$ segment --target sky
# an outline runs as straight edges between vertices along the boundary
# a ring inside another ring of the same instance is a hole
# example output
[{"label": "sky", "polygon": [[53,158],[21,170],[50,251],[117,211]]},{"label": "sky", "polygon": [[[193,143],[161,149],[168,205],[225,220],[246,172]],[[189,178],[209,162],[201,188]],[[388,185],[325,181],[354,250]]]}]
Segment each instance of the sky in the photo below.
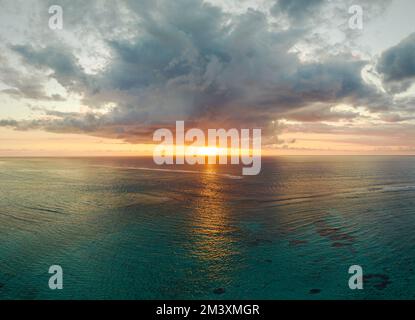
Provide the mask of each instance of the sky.
[{"label": "sky", "polygon": [[[262,128],[264,153],[277,155],[328,154],[415,154],[415,26],[412,15],[415,10],[415,2],[411,0],[203,0],[70,1],[0,0],[0,156],[50,156],[149,155],[153,149],[152,135],[157,128],[174,128],[175,121],[184,120],[187,128]],[[63,11],[63,29],[49,28],[51,5],[60,5]],[[349,21],[353,15],[349,10],[355,4],[362,8],[362,29],[351,28]]]}]

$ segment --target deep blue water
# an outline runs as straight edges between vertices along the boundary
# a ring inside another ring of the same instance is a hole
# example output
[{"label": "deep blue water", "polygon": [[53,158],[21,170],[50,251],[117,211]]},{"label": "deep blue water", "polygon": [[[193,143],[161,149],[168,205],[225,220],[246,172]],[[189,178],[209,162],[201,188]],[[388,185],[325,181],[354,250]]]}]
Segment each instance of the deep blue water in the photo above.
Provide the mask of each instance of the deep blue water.
[{"label": "deep blue water", "polygon": [[[415,157],[279,157],[263,159],[263,169],[258,177],[241,177],[241,167],[163,167],[172,171],[147,170],[155,167],[150,159],[136,158],[62,159],[44,158],[22,159],[0,159],[0,299],[291,299],[415,299]],[[351,291],[348,286],[348,268],[354,264],[362,265],[365,274],[364,291]],[[61,265],[64,273],[64,289],[52,291],[48,288],[49,265]]]}]

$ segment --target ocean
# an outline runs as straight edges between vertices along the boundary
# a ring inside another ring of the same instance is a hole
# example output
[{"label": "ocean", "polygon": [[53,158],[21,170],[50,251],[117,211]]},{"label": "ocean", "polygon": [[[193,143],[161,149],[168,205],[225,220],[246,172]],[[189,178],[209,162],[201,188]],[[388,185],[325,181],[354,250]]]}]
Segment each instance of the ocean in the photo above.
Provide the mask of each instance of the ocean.
[{"label": "ocean", "polygon": [[[415,156],[353,156],[263,157],[261,175],[243,177],[239,166],[155,166],[150,158],[0,158],[0,299],[415,299]],[[348,283],[351,276],[348,271],[352,265],[362,266],[364,276],[364,290],[350,290]],[[48,285],[50,265],[60,265],[63,270],[63,290],[51,290]]]}]

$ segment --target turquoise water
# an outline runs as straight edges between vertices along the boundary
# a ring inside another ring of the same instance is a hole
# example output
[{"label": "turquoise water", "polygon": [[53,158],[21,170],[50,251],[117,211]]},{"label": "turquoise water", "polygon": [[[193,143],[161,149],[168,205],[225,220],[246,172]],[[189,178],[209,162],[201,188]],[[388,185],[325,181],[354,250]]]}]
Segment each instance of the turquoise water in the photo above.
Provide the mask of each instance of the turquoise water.
[{"label": "turquoise water", "polygon": [[[241,177],[241,168],[221,166],[194,167],[164,167],[165,171],[158,171],[150,159],[139,158],[63,159],[0,159],[0,299],[399,299],[415,299],[415,157],[280,157],[263,159],[263,169],[258,177]],[[351,291],[348,286],[348,268],[354,264],[362,265],[365,276],[364,291]],[[62,266],[64,274],[64,290],[50,290],[48,286],[48,267],[57,264]]]}]

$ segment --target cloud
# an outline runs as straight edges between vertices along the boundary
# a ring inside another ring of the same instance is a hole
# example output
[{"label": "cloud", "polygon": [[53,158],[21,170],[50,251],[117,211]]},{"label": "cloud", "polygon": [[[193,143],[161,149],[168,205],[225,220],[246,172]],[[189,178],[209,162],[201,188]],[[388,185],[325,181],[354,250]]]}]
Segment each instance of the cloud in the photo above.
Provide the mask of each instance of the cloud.
[{"label": "cloud", "polygon": [[83,84],[85,81],[85,76],[83,70],[78,64],[75,57],[72,54],[70,49],[63,46],[59,47],[50,47],[35,49],[30,45],[15,45],[10,48],[20,55],[25,61],[29,62],[30,66],[39,69],[44,69],[44,71],[50,70],[53,72],[49,76],[55,79],[66,88],[73,90],[80,89],[73,86]]},{"label": "cloud", "polygon": [[18,126],[18,121],[14,120],[0,120],[0,127],[14,127]]},{"label": "cloud", "polygon": [[[27,70],[21,70],[9,60],[2,68],[2,81],[12,88],[2,92],[18,98],[59,101],[62,96],[47,94],[46,83],[53,78],[70,94],[80,96],[82,104],[88,107],[88,112],[80,113],[40,108],[41,117],[13,124],[19,129],[36,128],[56,132],[82,132],[92,135],[122,139],[129,142],[149,142],[154,129],[163,126],[170,126],[177,120],[184,120],[201,127],[214,125],[220,127],[260,127],[272,138],[274,133],[270,125],[271,120],[284,119],[306,122],[354,120],[362,115],[356,111],[339,111],[331,108],[337,104],[346,104],[353,108],[364,106],[370,112],[380,112],[396,107],[391,96],[364,81],[362,77],[362,69],[371,62],[355,56],[350,52],[322,53],[310,61],[304,61],[293,48],[313,34],[302,22],[306,15],[320,19],[320,9],[326,4],[323,0],[295,1],[280,0],[274,3],[269,12],[250,8],[243,12],[233,13],[200,0],[119,1],[101,10],[96,1],[78,2],[64,5],[65,29],[60,38],[45,35],[45,30],[38,39],[6,44],[9,54]],[[400,73],[380,67],[379,72],[384,73],[387,81],[403,77]],[[276,15],[285,15],[297,23],[289,26],[274,20]],[[87,72],[87,64],[97,64],[96,72]],[[3,120],[0,126],[14,126]],[[382,57],[381,62],[392,59]]]},{"label": "cloud", "polygon": [[313,16],[314,16],[319,6],[323,4],[325,0],[280,0],[275,2],[274,6],[272,7],[271,12],[275,15],[282,13],[288,15],[289,19],[296,21]]},{"label": "cloud", "polygon": [[377,70],[383,77],[385,83],[392,91],[401,92],[409,88],[415,78],[415,32],[403,40],[397,45],[385,51],[382,55],[377,65]]}]

